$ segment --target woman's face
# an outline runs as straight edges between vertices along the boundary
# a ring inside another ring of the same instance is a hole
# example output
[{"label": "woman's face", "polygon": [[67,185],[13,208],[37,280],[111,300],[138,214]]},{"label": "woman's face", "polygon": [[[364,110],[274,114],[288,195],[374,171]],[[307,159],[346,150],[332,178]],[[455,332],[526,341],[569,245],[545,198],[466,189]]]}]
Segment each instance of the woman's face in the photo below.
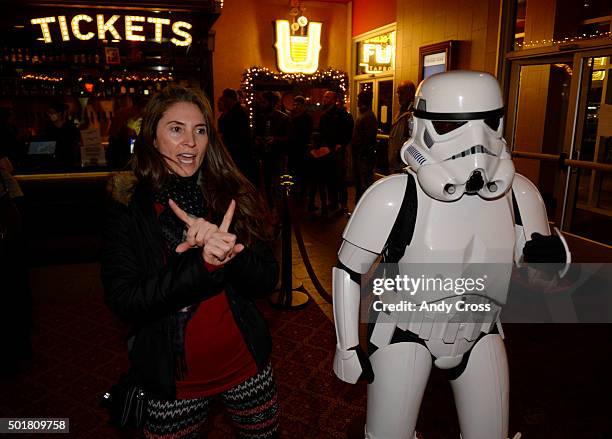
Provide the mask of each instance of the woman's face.
[{"label": "woman's face", "polygon": [[208,145],[208,128],[203,114],[195,104],[187,102],[178,102],[168,108],[158,123],[156,133],[155,146],[164,157],[172,172],[183,177],[188,177],[194,175],[201,165]]}]

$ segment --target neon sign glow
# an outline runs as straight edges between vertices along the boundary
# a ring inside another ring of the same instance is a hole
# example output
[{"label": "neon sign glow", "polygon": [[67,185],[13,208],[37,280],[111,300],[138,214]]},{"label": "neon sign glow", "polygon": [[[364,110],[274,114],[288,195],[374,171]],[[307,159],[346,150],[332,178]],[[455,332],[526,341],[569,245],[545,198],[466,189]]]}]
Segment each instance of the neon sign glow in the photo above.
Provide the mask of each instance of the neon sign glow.
[{"label": "neon sign glow", "polygon": [[395,31],[392,32],[374,37],[366,40],[361,43],[359,58],[359,66],[363,68],[363,73],[378,73],[394,69],[395,47]]},{"label": "neon sign glow", "polygon": [[[70,41],[71,37],[84,41],[90,40],[96,36],[100,40],[106,40],[108,33],[111,40],[121,40],[122,36],[115,25],[121,19],[121,15],[114,15],[107,17],[103,14],[97,14],[94,19],[91,15],[83,14],[77,14],[68,20],[65,15],[57,16],[57,21],[55,16],[35,18],[30,20],[30,24],[40,26],[43,41],[47,44],[53,42],[50,24],[58,23],[62,41]],[[171,27],[173,35],[169,42],[177,46],[189,46],[192,42],[192,36],[188,31],[192,29],[192,25],[184,21],[177,21],[173,23],[167,18],[127,15],[123,17],[125,40],[129,41],[142,42],[147,40],[145,23],[153,24],[154,37],[149,40],[162,44],[165,26]]]},{"label": "neon sign glow", "polygon": [[321,48],[320,41],[322,24],[318,22],[308,22],[308,33],[305,35],[291,35],[290,25],[288,20],[276,20],[276,41],[275,46],[277,53],[277,64],[280,71],[287,73],[298,73],[311,74],[315,72],[318,67],[319,53]]}]

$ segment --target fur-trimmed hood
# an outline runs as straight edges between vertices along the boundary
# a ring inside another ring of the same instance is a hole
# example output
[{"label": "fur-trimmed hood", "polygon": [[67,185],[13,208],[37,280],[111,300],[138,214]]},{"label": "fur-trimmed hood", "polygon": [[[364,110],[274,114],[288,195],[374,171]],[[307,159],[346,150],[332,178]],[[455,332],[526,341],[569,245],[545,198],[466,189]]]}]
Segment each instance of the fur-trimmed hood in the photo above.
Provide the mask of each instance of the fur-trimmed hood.
[{"label": "fur-trimmed hood", "polygon": [[118,171],[120,172],[115,172],[110,175],[107,185],[107,192],[111,199],[127,206],[130,202],[134,193],[134,189],[137,183],[137,179],[133,171]]}]

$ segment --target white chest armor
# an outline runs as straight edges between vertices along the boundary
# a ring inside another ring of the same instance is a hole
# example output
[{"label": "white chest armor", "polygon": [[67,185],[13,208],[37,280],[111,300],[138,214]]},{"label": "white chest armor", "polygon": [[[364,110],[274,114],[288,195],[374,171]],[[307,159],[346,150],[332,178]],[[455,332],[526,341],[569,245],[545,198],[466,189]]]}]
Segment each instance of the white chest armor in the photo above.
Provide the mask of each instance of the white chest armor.
[{"label": "white chest armor", "polygon": [[[409,330],[423,340],[435,357],[459,357],[470,349],[481,333],[488,333],[498,320],[501,304],[505,303],[515,251],[515,234],[511,191],[497,200],[485,200],[476,195],[465,195],[455,202],[441,202],[430,197],[417,185],[418,206],[413,238],[399,262],[399,276],[452,279],[487,277],[486,288],[483,295],[494,300],[468,294],[460,294],[436,291],[421,291],[409,294],[402,292],[383,295],[382,302],[395,303],[407,299],[416,304],[442,302],[453,308],[451,312],[433,312],[426,310],[395,313],[380,316],[379,323],[393,321],[401,330]],[[460,301],[471,303],[489,303],[492,311],[478,314],[473,320],[465,312],[455,313],[455,305]]]},{"label": "white chest armor", "polygon": [[442,202],[427,196],[417,183],[418,207],[415,228],[412,240],[400,262],[405,263],[511,263],[513,259],[515,234],[510,191],[505,196],[495,200],[485,200],[476,195],[466,195],[454,202]]}]

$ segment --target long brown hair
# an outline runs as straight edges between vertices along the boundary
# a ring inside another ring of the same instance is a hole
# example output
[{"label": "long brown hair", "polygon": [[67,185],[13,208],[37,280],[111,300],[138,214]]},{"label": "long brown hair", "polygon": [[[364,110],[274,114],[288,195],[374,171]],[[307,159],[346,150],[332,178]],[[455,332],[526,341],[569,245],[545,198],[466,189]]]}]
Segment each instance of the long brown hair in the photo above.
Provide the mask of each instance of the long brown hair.
[{"label": "long brown hair", "polygon": [[145,109],[140,132],[134,147],[134,153],[130,164],[139,182],[148,185],[152,191],[159,191],[168,182],[171,172],[163,156],[154,145],[158,123],[168,109],[175,103],[184,102],[195,104],[203,114],[208,129],[208,144],[200,170],[201,176],[200,181],[206,210],[210,216],[208,220],[219,225],[232,199],[236,200],[236,208],[232,223],[232,231],[237,235],[239,242],[250,244],[257,240],[269,241],[271,234],[268,213],[262,198],[251,183],[243,176],[234,163],[216,130],[211,107],[208,100],[200,91],[180,86],[168,86],[152,97]]}]

